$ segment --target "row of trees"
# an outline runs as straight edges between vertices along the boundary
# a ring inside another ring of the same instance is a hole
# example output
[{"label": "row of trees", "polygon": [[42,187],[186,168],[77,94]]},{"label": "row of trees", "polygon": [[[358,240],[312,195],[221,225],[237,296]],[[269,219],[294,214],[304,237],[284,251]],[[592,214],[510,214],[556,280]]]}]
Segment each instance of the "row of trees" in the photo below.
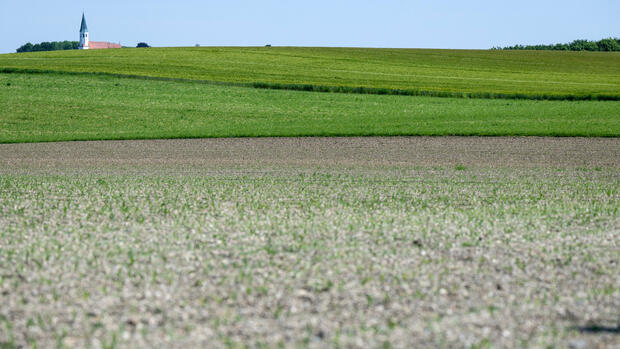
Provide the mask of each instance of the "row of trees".
[{"label": "row of trees", "polygon": [[607,38],[598,41],[578,40],[574,40],[573,42],[566,44],[538,45],[519,45],[504,47],[495,47],[492,49],[501,50],[551,50],[574,51],[620,51],[620,38]]},{"label": "row of trees", "polygon": [[44,42],[37,44],[33,44],[29,42],[23,45],[16,50],[18,53],[23,52],[52,51],[61,50],[67,50],[78,49],[79,45],[79,41],[54,41],[52,42]]},{"label": "row of trees", "polygon": [[[15,51],[19,53],[24,52],[50,51],[63,50],[71,50],[79,48],[79,41],[55,41],[53,42],[44,42],[37,44],[33,44],[29,42],[23,45]],[[147,43],[143,42],[139,42],[137,47],[150,47]]]}]

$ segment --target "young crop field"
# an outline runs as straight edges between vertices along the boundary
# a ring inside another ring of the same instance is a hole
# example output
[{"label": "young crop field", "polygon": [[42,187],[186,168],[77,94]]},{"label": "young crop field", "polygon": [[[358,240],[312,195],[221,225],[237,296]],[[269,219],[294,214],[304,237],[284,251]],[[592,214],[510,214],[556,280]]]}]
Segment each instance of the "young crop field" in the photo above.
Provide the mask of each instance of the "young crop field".
[{"label": "young crop field", "polygon": [[0,144],[0,345],[4,347],[385,347],[617,347],[620,300],[620,176],[620,141],[616,138],[495,138],[366,137],[362,138],[269,138]]},{"label": "young crop field", "polygon": [[620,52],[504,51],[478,50],[383,49],[349,48],[256,47],[207,47],[203,48],[165,48],[43,52],[0,55],[0,71],[19,70],[100,73],[245,84],[249,86],[276,88],[393,94],[397,93],[440,96],[465,96],[498,98],[559,99],[620,99]]},{"label": "young crop field", "polygon": [[97,76],[80,76],[49,74],[0,74],[0,142],[23,142],[79,140],[219,137],[282,136],[457,135],[583,136],[620,136],[620,101],[547,101],[451,98],[342,94],[256,89],[185,82],[153,81]]}]

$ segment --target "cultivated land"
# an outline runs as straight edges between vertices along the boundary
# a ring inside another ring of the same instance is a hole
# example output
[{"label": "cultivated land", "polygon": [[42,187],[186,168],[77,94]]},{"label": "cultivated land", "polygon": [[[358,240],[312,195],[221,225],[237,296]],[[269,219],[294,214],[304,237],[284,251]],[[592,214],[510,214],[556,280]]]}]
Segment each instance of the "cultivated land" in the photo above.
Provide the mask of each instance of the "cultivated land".
[{"label": "cultivated land", "polygon": [[201,347],[269,346],[348,347],[549,347],[617,347],[620,301],[620,215],[620,141],[616,138],[435,138],[284,138],[0,144],[0,342],[5,345],[143,347],[173,346]]},{"label": "cultivated land", "polygon": [[48,74],[0,74],[0,142],[28,142],[69,140],[260,136],[454,135],[525,135],[548,136],[620,136],[620,101],[548,101],[388,96],[269,90],[179,82],[152,81],[94,76],[76,76]]},{"label": "cultivated land", "polygon": [[[28,346],[159,347],[299,346],[304,347],[620,347],[620,138],[620,53],[310,48],[273,48],[182,48],[52,52],[0,56],[0,143],[72,140],[277,136],[281,138],[194,139],[10,144],[0,144],[0,347]],[[468,137],[288,138],[284,136],[371,136],[375,135],[602,136],[610,138]],[[355,94],[288,91],[283,89],[359,93]]]},{"label": "cultivated land", "polygon": [[103,73],[248,84],[254,86],[354,92],[393,93],[490,97],[577,99],[620,99],[620,52],[503,51],[475,50],[370,49],[366,48],[217,47],[213,48],[166,48],[44,52],[0,55],[0,70],[21,69],[49,71]]}]

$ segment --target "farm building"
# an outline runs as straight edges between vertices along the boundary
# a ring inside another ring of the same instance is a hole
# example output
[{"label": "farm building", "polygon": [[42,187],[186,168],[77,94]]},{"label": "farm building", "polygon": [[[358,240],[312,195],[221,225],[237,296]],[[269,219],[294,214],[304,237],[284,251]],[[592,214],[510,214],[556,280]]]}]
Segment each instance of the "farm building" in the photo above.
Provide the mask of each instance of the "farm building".
[{"label": "farm building", "polygon": [[80,29],[80,40],[79,49],[102,49],[117,48],[121,48],[121,44],[107,42],[89,41],[89,33],[88,28],[86,22],[84,12],[83,14]]}]

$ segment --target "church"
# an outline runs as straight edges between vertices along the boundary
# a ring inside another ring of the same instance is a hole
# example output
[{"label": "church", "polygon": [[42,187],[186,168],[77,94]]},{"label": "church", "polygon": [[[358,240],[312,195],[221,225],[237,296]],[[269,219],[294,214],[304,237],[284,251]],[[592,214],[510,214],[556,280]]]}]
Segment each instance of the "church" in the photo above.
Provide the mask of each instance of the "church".
[{"label": "church", "polygon": [[89,35],[88,28],[86,22],[84,13],[83,13],[80,30],[80,34],[79,49],[100,49],[119,48],[123,47],[119,44],[107,42],[103,42],[91,41],[89,39]]}]

